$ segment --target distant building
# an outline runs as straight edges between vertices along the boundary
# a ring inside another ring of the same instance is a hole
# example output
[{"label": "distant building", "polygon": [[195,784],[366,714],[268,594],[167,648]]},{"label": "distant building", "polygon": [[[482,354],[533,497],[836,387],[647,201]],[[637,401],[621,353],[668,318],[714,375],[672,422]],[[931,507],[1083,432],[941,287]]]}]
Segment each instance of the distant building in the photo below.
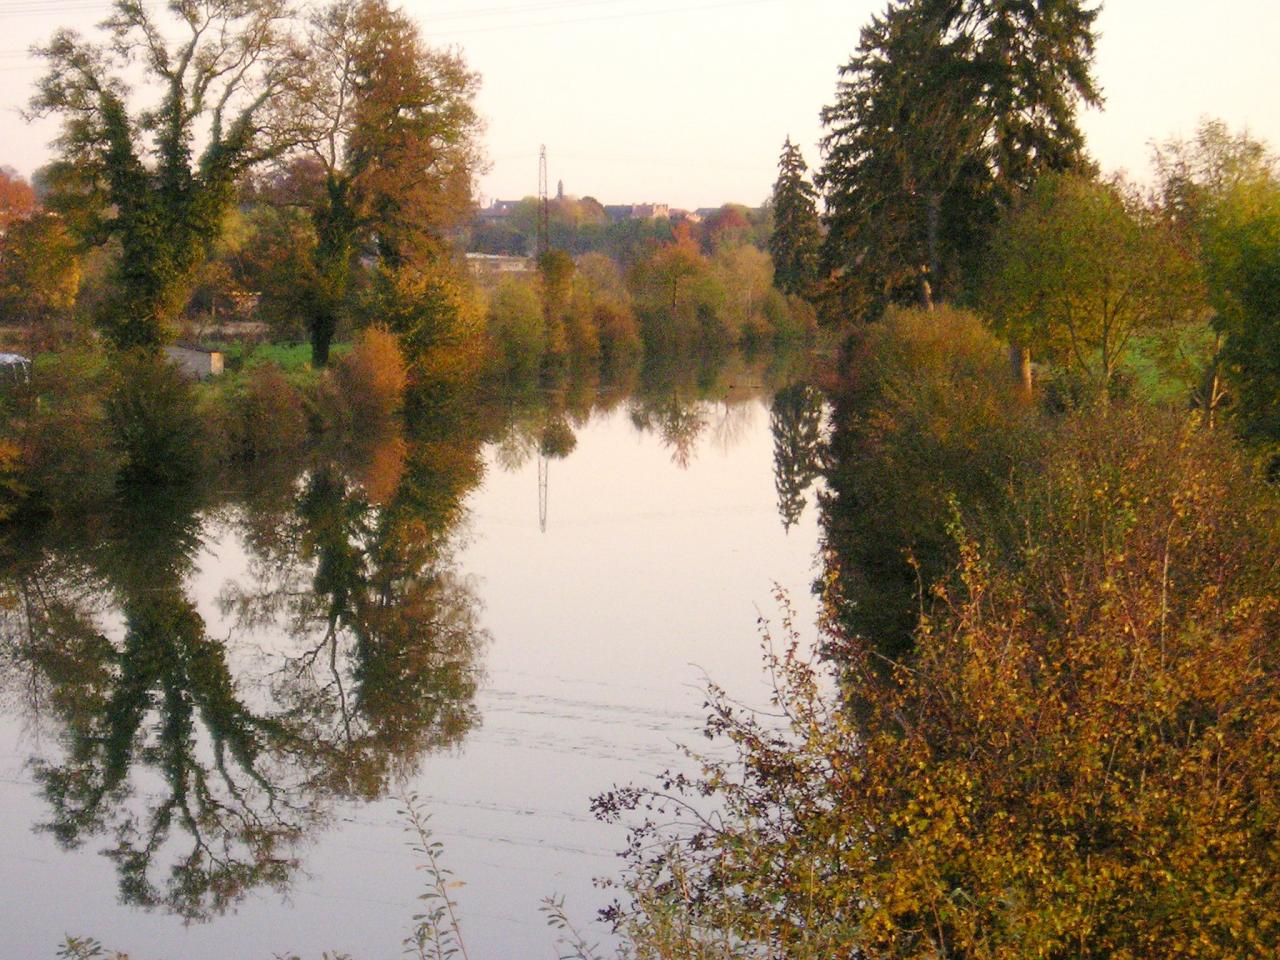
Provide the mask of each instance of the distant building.
[{"label": "distant building", "polygon": [[611,221],[616,222],[628,220],[652,220],[670,217],[670,207],[666,204],[645,203],[641,204],[613,205],[603,206]]},{"label": "distant building", "polygon": [[184,342],[179,342],[165,348],[165,353],[169,360],[179,366],[185,375],[193,379],[202,380],[223,375],[224,369],[224,355],[220,352],[201,347],[195,344]]},{"label": "distant building", "polygon": [[528,257],[477,253],[466,253],[465,259],[473,275],[478,277],[488,274],[515,274],[533,272],[533,263]]},{"label": "distant building", "polygon": [[504,220],[509,218],[520,205],[522,201],[516,200],[494,200],[489,207],[479,211],[478,216],[480,220]]}]

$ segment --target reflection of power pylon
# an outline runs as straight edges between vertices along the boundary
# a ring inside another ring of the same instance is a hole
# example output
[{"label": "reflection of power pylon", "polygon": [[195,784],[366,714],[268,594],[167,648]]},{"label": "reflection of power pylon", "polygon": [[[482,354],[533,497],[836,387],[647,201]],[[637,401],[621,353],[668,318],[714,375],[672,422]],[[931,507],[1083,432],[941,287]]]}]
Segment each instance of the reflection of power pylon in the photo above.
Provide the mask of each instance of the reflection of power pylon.
[{"label": "reflection of power pylon", "polygon": [[542,533],[546,533],[548,522],[548,493],[549,459],[540,452],[538,462],[539,512],[540,529]]}]

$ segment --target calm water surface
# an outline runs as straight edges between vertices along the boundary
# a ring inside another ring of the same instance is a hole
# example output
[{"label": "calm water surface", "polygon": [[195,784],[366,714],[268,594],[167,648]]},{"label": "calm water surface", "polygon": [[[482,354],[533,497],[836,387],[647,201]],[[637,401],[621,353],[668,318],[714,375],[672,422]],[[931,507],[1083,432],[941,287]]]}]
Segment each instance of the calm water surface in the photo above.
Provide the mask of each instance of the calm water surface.
[{"label": "calm water surface", "polygon": [[422,878],[397,811],[400,789],[415,791],[461,887],[455,890],[471,960],[553,956],[552,937],[537,909],[544,895],[565,894],[571,912],[588,923],[606,899],[591,879],[615,873],[622,832],[592,819],[591,795],[681,764],[675,744],[699,742],[704,674],[748,701],[764,703],[756,618],[774,612],[774,583],[786,589],[809,624],[818,533],[808,463],[818,412],[811,392],[768,390],[744,367],[709,387],[661,390],[594,403],[560,398],[493,411],[451,436],[374,444],[351,465],[317,461],[191,500],[158,498],[60,531],[12,535],[4,578],[3,716],[0,720],[0,957],[51,957],[66,933],[89,934],[137,959],[251,958],[342,951],[367,959],[399,957]]}]

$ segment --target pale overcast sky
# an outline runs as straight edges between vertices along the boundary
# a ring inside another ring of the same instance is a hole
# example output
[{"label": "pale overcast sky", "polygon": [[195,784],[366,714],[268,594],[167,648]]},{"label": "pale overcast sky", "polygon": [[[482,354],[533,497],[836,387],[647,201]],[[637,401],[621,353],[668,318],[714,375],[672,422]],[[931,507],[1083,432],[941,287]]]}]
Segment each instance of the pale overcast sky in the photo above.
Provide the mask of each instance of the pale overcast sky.
[{"label": "pale overcast sky", "polygon": [[[779,146],[788,133],[803,146],[811,165],[817,160],[818,112],[833,96],[837,69],[857,44],[859,28],[883,0],[446,0],[403,0],[433,42],[458,45],[485,80],[478,105],[489,123],[485,138],[492,168],[479,184],[485,198],[516,198],[536,191],[538,145],[548,146],[552,189],[561,178],[568,192],[611,202],[659,201],[689,207],[764,200],[774,179]],[[1150,141],[1191,133],[1202,116],[1220,117],[1280,147],[1280,0],[1109,0],[1102,9],[1097,74],[1107,98],[1106,109],[1082,116],[1092,151],[1105,168],[1146,175]],[[0,160],[28,173],[48,158],[47,142],[56,130],[48,124],[27,126],[18,115],[38,71],[24,51],[63,24],[89,30],[108,8],[105,0],[0,0]]]}]

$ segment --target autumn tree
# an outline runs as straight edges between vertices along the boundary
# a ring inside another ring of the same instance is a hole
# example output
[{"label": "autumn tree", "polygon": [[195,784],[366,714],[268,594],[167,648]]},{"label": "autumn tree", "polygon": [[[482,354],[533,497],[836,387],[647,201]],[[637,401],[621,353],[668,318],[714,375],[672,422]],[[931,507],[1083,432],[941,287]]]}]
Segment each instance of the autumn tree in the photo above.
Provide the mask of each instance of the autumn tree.
[{"label": "autumn tree", "polygon": [[824,110],[826,161],[818,179],[826,197],[829,232],[824,247],[824,268],[835,276],[837,291],[851,304],[915,298],[925,305],[956,292],[983,245],[985,230],[998,210],[1045,171],[1079,169],[1086,165],[1082,136],[1074,119],[1079,103],[1096,104],[1101,99],[1091,77],[1096,11],[1080,0],[1054,0],[1033,4],[1012,4],[983,0],[897,0],[864,28],[857,52],[841,70],[835,102]]},{"label": "autumn tree", "polygon": [[459,224],[472,208],[472,180],[481,160],[477,139],[481,125],[473,103],[479,80],[457,52],[428,47],[412,19],[383,0],[337,0],[311,17],[308,38],[313,55],[302,118],[307,137],[305,156],[316,165],[311,183],[303,183],[302,202],[309,208],[315,232],[307,321],[314,364],[324,366],[340,317],[350,309],[350,286],[358,255],[373,254],[393,270],[412,260],[420,266],[443,255],[444,233]]},{"label": "autumn tree", "polygon": [[12,223],[30,216],[36,208],[35,192],[30,184],[10,167],[0,167],[0,239],[2,239]]},{"label": "autumn tree", "polygon": [[[61,116],[60,160],[50,172],[54,190],[51,202],[87,245],[118,244],[110,290],[96,317],[104,332],[119,346],[155,348],[171,338],[209,244],[219,236],[224,218],[236,201],[236,184],[246,172],[281,153],[293,137],[282,100],[298,76],[302,56],[291,42],[287,0],[211,0],[205,3],[172,2],[160,14],[137,0],[117,0],[103,26],[106,38],[92,42],[63,29],[39,52],[49,65],[30,106],[34,116]],[[159,99],[143,108],[131,96],[127,78],[139,68]]]},{"label": "autumn tree", "polygon": [[1200,302],[1199,282],[1192,263],[1163,222],[1139,200],[1125,195],[1122,184],[1103,184],[1075,175],[1048,175],[1007,213],[992,240],[992,271],[982,297],[982,307],[1005,338],[1056,359],[1084,377],[1104,403],[1135,335],[1187,316]]},{"label": "autumn tree", "polygon": [[807,176],[807,166],[800,150],[787,137],[779,161],[779,175],[774,185],[772,198],[774,217],[774,225],[769,241],[769,251],[773,258],[775,285],[784,292],[802,296],[812,295],[817,280],[818,258],[821,236],[816,204],[816,191]]},{"label": "autumn tree", "polygon": [[9,224],[0,241],[0,316],[27,324],[38,324],[68,316],[75,305],[81,279],[81,261],[77,243],[60,220],[48,214],[38,214]]}]

